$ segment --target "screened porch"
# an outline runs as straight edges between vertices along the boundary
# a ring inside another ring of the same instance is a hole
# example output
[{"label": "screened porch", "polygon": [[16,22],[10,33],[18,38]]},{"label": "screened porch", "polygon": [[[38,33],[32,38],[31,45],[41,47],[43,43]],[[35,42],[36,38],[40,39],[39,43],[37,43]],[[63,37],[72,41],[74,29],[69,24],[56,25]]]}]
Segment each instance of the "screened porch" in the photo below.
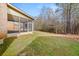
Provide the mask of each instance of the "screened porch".
[{"label": "screened porch", "polygon": [[28,32],[32,32],[33,30],[33,21],[32,20],[21,17],[19,17],[14,15],[8,14],[8,26],[7,27],[8,33],[17,33]]}]

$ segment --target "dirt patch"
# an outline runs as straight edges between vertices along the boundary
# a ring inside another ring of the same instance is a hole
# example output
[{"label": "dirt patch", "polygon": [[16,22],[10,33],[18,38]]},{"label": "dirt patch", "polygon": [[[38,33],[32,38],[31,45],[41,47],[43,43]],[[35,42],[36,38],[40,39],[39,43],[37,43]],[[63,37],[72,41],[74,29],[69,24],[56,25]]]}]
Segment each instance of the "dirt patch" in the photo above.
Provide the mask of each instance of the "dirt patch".
[{"label": "dirt patch", "polygon": [[[79,35],[66,34],[57,34],[53,33],[43,32],[38,31],[38,35],[41,36],[53,36],[62,37],[74,39],[79,40]],[[39,33],[40,33],[40,34],[39,35]]]},{"label": "dirt patch", "polygon": [[54,36],[64,37],[69,38],[75,39],[79,39],[79,35],[75,35],[67,34],[68,35],[60,34],[51,34]]}]

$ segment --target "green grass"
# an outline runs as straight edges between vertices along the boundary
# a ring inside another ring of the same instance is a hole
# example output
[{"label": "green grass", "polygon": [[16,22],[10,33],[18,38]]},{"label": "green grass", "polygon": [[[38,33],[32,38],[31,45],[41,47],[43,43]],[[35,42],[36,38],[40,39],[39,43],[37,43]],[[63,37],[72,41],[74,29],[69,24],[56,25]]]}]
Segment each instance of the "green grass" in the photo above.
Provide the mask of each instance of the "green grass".
[{"label": "green grass", "polygon": [[24,35],[20,36],[14,40],[11,44],[3,54],[5,56],[15,56],[16,55],[21,51],[28,45],[33,41],[35,36],[30,34],[26,35]]},{"label": "green grass", "polygon": [[51,56],[55,55],[59,56],[60,55],[64,56],[68,56],[72,55],[75,56],[79,55],[79,42],[72,39],[65,38],[61,37],[57,37],[51,36],[51,34],[50,33],[38,32],[34,32],[34,34],[23,35],[16,38],[14,39],[16,40],[12,41],[12,37],[10,40],[6,40],[6,43],[5,43],[0,47],[4,47],[0,50],[2,50],[2,55],[5,56],[9,56],[24,55],[34,55],[47,56]]},{"label": "green grass", "polygon": [[43,55],[48,56],[54,55],[55,57],[56,55],[59,56],[59,55],[64,56],[68,56],[73,55],[71,56],[79,55],[79,42],[65,38],[58,37],[46,36],[42,36],[38,37],[29,45],[19,54],[21,54],[25,53],[25,55],[36,55],[45,56]]},{"label": "green grass", "polygon": [[2,55],[6,50],[13,41],[13,40],[17,38],[15,37],[10,37],[5,39],[4,38],[4,43],[0,45],[0,55]]}]

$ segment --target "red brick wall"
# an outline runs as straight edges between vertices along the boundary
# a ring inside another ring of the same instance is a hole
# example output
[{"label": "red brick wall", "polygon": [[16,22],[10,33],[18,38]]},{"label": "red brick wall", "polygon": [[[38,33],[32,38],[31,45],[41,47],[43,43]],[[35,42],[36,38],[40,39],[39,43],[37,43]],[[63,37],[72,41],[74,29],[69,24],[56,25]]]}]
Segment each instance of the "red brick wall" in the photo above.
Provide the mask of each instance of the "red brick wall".
[{"label": "red brick wall", "polygon": [[7,4],[3,3],[0,3],[0,38],[4,37],[7,33]]}]

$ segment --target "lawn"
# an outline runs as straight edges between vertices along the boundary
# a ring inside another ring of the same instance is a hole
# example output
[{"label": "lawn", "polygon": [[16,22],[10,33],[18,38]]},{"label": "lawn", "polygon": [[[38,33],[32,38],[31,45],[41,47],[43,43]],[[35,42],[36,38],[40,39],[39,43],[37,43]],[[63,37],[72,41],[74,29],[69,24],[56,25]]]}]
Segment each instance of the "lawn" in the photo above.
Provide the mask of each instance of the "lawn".
[{"label": "lawn", "polygon": [[49,32],[49,36],[48,33],[38,32],[33,33],[35,34],[29,35],[31,34],[27,35],[20,36],[13,41],[3,54],[3,55],[7,55],[11,56],[16,55],[24,55],[28,56],[29,55],[33,56],[34,55],[39,56],[37,55],[44,56],[53,56],[53,55],[57,56],[61,55],[64,56],[62,55],[67,56],[65,55],[69,56],[72,55],[76,56],[74,55],[79,55],[79,42],[72,39],[61,37],[51,36]]},{"label": "lawn", "polygon": [[6,50],[9,46],[14,40],[15,39],[17,38],[15,37],[11,37],[4,39],[4,43],[0,45],[0,55],[2,55]]},{"label": "lawn", "polygon": [[8,55],[11,56],[15,56],[16,55],[21,51],[28,45],[33,41],[35,36],[31,34],[27,34],[29,35],[23,35],[16,38],[7,49],[3,54],[5,57],[5,55],[8,56]]},{"label": "lawn", "polygon": [[33,55],[40,56],[38,55],[43,56],[54,56],[52,55],[57,56],[61,56],[59,55],[64,56],[68,56],[72,55],[76,56],[74,55],[79,55],[79,42],[77,42],[73,40],[68,39],[59,37],[45,36],[41,36],[39,37],[38,37],[29,45],[21,52],[20,51],[21,56],[22,54],[25,55]]}]

